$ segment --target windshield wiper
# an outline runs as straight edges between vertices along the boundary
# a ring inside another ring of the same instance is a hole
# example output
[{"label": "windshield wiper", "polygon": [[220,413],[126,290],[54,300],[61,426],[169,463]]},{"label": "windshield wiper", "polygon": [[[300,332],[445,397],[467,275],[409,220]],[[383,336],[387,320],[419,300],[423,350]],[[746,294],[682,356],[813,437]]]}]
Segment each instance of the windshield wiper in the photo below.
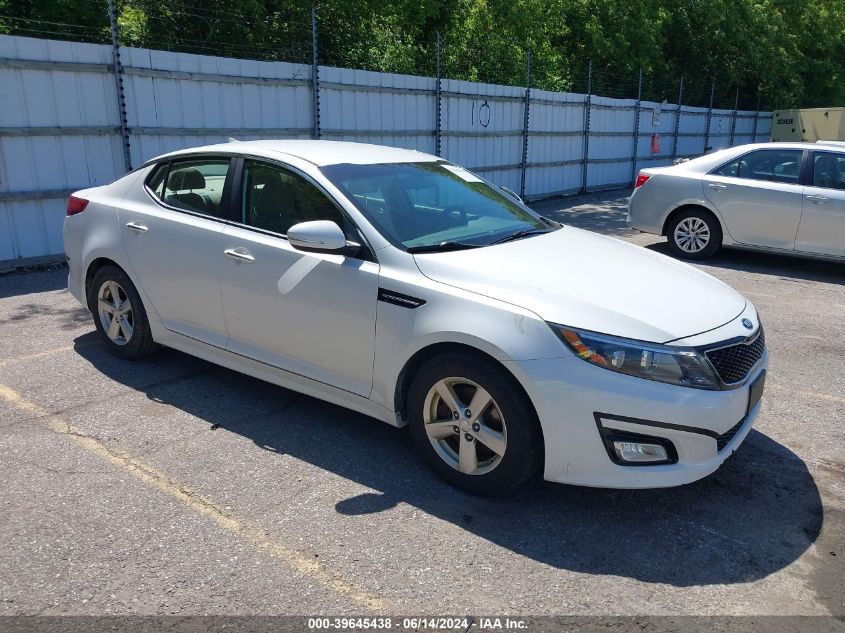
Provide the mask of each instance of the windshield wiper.
[{"label": "windshield wiper", "polygon": [[525,229],[494,241],[490,244],[499,244],[524,238],[532,235],[536,235],[551,232],[551,229]]},{"label": "windshield wiper", "polygon": [[478,244],[474,244],[452,241],[445,241],[440,243],[420,246],[409,247],[405,250],[410,253],[425,253],[461,250],[476,248],[484,245]]}]

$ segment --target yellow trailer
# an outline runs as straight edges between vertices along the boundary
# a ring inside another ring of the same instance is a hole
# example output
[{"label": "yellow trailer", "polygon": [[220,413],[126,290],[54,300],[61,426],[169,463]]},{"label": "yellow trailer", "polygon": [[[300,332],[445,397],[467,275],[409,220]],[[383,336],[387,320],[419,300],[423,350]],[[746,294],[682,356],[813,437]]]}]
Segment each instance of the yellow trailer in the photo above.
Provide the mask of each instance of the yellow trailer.
[{"label": "yellow trailer", "polygon": [[838,107],[836,108],[816,108],[781,110],[773,113],[771,132],[771,141],[798,141],[813,142],[821,140],[845,141],[845,108]]}]

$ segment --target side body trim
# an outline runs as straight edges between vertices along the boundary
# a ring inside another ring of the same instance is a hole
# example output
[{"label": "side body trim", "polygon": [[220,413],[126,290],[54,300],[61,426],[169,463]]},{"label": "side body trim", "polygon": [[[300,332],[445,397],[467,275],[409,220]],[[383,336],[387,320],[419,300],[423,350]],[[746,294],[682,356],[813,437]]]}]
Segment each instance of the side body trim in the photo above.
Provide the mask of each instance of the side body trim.
[{"label": "side body trim", "polygon": [[427,302],[422,299],[383,288],[378,288],[378,300],[387,303],[410,309],[415,309],[423,305]]}]

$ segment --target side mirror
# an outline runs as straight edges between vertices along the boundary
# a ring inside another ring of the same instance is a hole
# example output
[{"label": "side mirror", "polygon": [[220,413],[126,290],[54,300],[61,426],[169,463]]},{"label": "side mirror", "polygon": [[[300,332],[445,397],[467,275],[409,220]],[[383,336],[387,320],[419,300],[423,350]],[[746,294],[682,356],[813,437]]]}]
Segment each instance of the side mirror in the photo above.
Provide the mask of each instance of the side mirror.
[{"label": "side mirror", "polygon": [[296,249],[308,252],[330,253],[345,254],[339,251],[344,251],[349,245],[341,228],[333,221],[320,220],[299,223],[292,226],[288,229],[287,236],[289,243]]},{"label": "side mirror", "polygon": [[524,204],[524,200],[517,194],[509,188],[504,186],[500,186],[498,187],[510,197],[523,204]]}]

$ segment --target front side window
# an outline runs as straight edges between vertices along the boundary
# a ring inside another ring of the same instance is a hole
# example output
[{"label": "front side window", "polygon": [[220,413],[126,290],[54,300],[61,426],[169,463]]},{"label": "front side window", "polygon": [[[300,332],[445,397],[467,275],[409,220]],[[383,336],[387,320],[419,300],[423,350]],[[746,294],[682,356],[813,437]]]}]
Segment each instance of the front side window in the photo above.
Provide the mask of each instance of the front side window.
[{"label": "front side window", "polygon": [[225,183],[230,161],[227,157],[222,159],[175,160],[171,162],[163,195],[163,201],[171,206],[215,217],[222,217],[223,196]]},{"label": "front side window", "polygon": [[525,231],[545,232],[551,229],[547,224],[469,171],[441,161],[433,162],[381,164],[369,165],[341,164],[323,167],[322,171],[391,242],[400,244],[407,249],[427,248],[446,243],[470,246],[485,246]]},{"label": "front side window", "polygon": [[803,150],[757,150],[744,155],[720,167],[712,172],[714,175],[734,177],[745,179],[771,181],[798,184]]},{"label": "front side window", "polygon": [[337,223],[341,228],[345,228],[345,221],[340,211],[327,197],[312,184],[300,176],[277,166],[257,161],[247,160],[244,166],[241,217],[241,221],[247,225],[285,235],[290,227],[301,222],[320,220],[328,220]]},{"label": "front side window", "polygon": [[845,190],[845,155],[828,152],[814,152],[813,163],[813,185],[817,187]]}]

